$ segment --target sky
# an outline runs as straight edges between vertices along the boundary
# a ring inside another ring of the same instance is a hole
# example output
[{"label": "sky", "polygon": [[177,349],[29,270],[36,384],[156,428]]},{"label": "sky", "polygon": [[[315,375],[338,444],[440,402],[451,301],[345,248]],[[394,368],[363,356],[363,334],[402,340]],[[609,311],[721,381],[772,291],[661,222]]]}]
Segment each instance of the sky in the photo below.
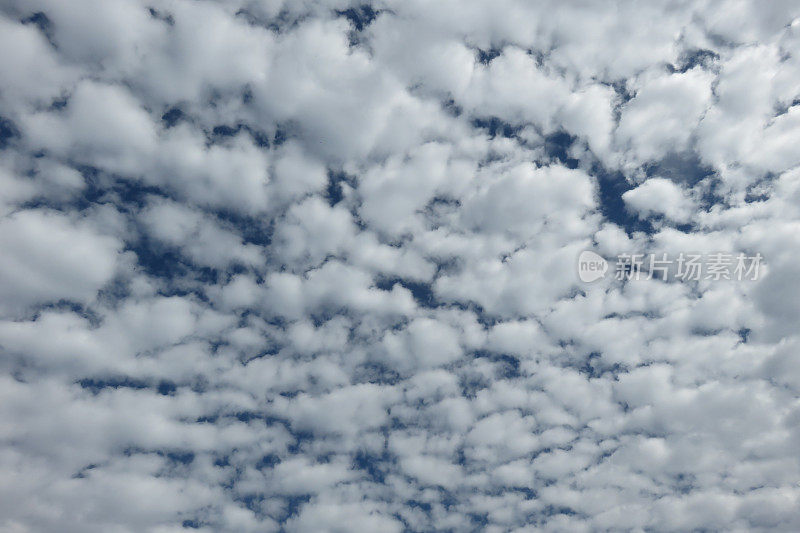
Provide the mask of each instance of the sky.
[{"label": "sky", "polygon": [[[799,531],[800,521],[800,6],[795,0],[567,0],[375,0],[0,0],[0,531],[12,533],[267,532]],[[677,257],[701,256],[704,276],[680,278],[677,260],[660,276],[651,260],[638,276],[620,257]],[[721,255],[761,260],[750,279],[712,275]],[[596,280],[583,280],[579,255],[607,268]]]}]

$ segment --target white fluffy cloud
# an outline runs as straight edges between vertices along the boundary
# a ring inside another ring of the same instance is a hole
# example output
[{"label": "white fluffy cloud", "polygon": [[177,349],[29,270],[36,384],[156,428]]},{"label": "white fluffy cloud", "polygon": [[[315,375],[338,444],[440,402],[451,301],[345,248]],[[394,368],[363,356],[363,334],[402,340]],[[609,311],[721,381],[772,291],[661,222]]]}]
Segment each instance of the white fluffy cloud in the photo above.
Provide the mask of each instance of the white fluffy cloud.
[{"label": "white fluffy cloud", "polygon": [[662,215],[670,220],[678,222],[687,222],[691,217],[695,209],[692,201],[680,186],[666,179],[660,178],[652,178],[640,185],[624,193],[622,198],[628,208],[634,210],[639,217],[646,218],[653,215]]},{"label": "white fluffy cloud", "polygon": [[61,300],[71,300],[81,303],[89,303],[96,297],[97,291],[113,278],[122,243],[115,238],[98,234],[89,224],[71,220],[63,214],[41,210],[23,210],[15,213],[0,221],[0,242],[3,252],[0,262],[0,300],[6,310],[22,309],[39,304],[56,303]]},{"label": "white fluffy cloud", "polygon": [[[798,110],[800,7],[793,1],[616,2],[405,1],[117,0],[6,0],[0,4],[0,466],[0,531],[395,531],[798,530],[800,344]],[[581,283],[575,270],[579,253],[590,248],[602,253],[762,253],[764,264],[759,280],[619,281],[612,274],[592,284]]]}]

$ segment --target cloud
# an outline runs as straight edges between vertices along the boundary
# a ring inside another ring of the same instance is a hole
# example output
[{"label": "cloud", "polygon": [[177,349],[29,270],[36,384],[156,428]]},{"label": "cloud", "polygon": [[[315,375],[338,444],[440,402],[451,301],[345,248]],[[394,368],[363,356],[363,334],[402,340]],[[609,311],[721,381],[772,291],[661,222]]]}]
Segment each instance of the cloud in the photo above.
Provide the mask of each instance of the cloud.
[{"label": "cloud", "polygon": [[[796,1],[617,2],[442,1],[269,1],[10,0],[0,3],[0,464],[0,529],[12,531],[393,531],[798,530],[797,391],[800,162],[797,156],[799,10]],[[761,276],[754,280],[617,280],[616,254],[762,254]],[[588,285],[577,278],[576,259],[587,249],[609,259],[609,274]]]},{"label": "cloud", "polygon": [[56,303],[61,300],[70,300],[80,303],[89,303],[96,297],[97,291],[113,278],[122,244],[116,238],[99,234],[88,224],[71,220],[63,214],[42,210],[26,210],[12,214],[0,222],[0,244],[5,252],[0,260],[0,275],[3,307],[8,312],[23,310],[38,304]]},{"label": "cloud", "polygon": [[655,215],[661,215],[674,222],[685,223],[689,221],[695,209],[691,198],[682,190],[680,186],[666,179],[660,178],[652,178],[637,187],[625,192],[621,197],[628,208],[634,210],[639,217],[646,218]]}]

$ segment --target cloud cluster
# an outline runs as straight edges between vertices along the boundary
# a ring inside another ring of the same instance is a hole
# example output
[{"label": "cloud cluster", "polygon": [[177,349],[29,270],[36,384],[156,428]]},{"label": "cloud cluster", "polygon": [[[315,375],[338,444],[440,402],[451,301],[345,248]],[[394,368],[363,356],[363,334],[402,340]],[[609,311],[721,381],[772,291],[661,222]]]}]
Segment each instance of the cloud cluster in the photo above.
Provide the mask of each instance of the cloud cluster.
[{"label": "cloud cluster", "polygon": [[[800,530],[800,423],[800,151],[800,6],[791,0],[768,2],[728,0],[594,1],[380,0],[367,5],[349,0],[0,0],[0,530],[13,532],[334,531],[573,531]],[[754,281],[578,280],[575,260],[587,248],[609,257],[622,253],[762,253],[765,275]]]}]

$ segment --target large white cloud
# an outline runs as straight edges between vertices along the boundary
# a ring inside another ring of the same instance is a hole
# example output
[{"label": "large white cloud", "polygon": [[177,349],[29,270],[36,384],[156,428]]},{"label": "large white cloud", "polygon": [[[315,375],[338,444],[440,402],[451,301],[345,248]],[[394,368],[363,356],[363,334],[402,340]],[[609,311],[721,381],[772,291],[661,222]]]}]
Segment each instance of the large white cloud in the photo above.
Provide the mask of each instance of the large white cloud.
[{"label": "large white cloud", "polygon": [[37,304],[56,303],[60,300],[72,300],[79,303],[89,303],[95,298],[97,291],[110,281],[114,273],[122,243],[115,238],[99,234],[88,223],[72,220],[63,214],[41,210],[26,210],[15,213],[0,221],[0,242],[3,252],[0,262],[0,300],[5,311],[23,310]]},{"label": "large white cloud", "polygon": [[[12,531],[395,531],[798,530],[798,372],[800,175],[797,170],[800,9],[795,1],[605,2],[444,1],[269,1],[7,0],[0,3],[0,466],[0,529]],[[758,280],[617,281],[614,255],[680,253],[763,255]],[[584,285],[575,272],[579,253],[592,248],[612,261],[605,279]]]}]

